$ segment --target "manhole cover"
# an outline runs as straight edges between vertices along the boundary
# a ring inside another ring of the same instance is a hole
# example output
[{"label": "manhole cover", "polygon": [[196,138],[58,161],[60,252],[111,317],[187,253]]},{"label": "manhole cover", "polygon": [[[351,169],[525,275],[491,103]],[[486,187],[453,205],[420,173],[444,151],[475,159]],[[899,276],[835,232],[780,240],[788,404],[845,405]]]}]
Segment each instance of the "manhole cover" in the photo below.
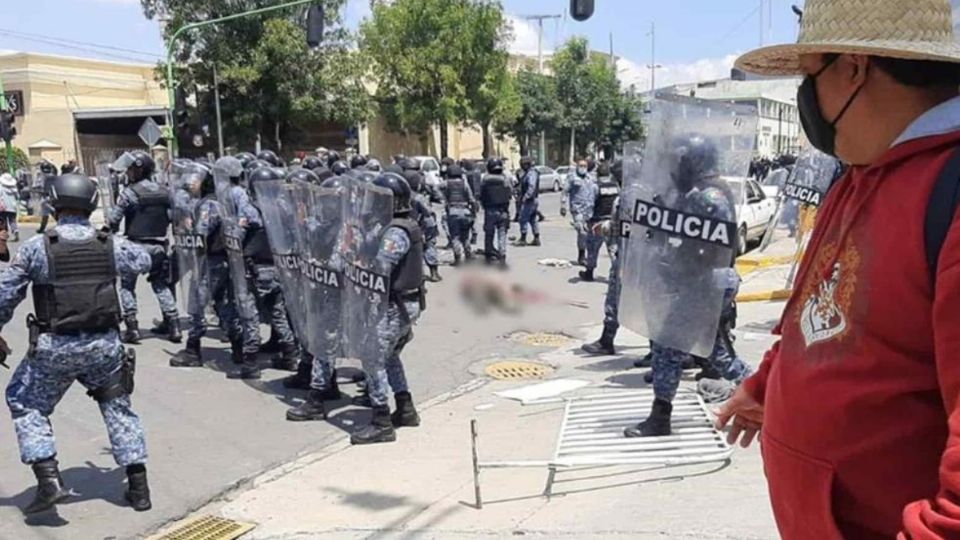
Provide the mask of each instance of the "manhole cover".
[{"label": "manhole cover", "polygon": [[485,369],[485,373],[491,377],[500,380],[510,380],[541,379],[553,372],[553,368],[546,365],[532,362],[522,361],[500,361],[488,365]]},{"label": "manhole cover", "polygon": [[571,339],[566,335],[554,333],[518,333],[511,336],[512,341],[528,345],[542,347],[551,347],[555,348],[564,346],[570,343]]},{"label": "manhole cover", "polygon": [[201,516],[185,522],[173,529],[163,534],[152,537],[148,540],[234,540],[255,528],[254,524],[239,522],[223,518],[211,516]]}]

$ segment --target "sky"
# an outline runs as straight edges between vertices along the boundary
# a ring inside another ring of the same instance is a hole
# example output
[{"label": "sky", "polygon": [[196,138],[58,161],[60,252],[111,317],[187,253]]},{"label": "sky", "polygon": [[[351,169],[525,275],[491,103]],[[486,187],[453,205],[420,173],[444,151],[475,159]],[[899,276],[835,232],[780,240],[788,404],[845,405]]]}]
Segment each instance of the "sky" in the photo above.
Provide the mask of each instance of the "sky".
[{"label": "sky", "polygon": [[[615,55],[623,59],[618,62],[619,76],[624,85],[635,84],[642,90],[649,88],[651,57],[655,43],[655,57],[657,86],[727,77],[736,56],[759,45],[795,41],[798,25],[790,6],[803,0],[595,0],[596,12],[589,21],[577,22],[564,16],[570,0],[501,0],[513,28],[511,51],[535,55],[537,50],[537,26],[524,18],[529,15],[561,15],[562,19],[544,21],[544,49],[548,53],[568,38],[577,35],[587,37],[593,50],[609,51],[612,34]],[[19,50],[152,63],[162,55],[163,47],[158,22],[145,20],[138,0],[12,0],[6,2],[0,24],[0,50]],[[369,12],[369,0],[349,0],[344,14],[348,26],[355,27]],[[72,42],[58,44],[51,42],[49,37]],[[651,24],[655,26],[655,42],[651,40]],[[92,45],[111,47],[103,50]]]}]

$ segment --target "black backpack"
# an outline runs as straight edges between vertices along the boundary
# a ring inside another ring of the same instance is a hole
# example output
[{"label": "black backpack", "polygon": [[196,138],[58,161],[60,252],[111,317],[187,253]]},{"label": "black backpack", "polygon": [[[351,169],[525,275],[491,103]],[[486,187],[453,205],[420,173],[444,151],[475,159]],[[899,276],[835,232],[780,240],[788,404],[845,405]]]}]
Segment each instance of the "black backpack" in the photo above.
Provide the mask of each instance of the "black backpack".
[{"label": "black backpack", "polygon": [[929,199],[925,218],[924,237],[927,260],[930,276],[930,280],[935,290],[938,262],[942,249],[960,203],[960,148],[954,152],[941,172],[935,184]]}]

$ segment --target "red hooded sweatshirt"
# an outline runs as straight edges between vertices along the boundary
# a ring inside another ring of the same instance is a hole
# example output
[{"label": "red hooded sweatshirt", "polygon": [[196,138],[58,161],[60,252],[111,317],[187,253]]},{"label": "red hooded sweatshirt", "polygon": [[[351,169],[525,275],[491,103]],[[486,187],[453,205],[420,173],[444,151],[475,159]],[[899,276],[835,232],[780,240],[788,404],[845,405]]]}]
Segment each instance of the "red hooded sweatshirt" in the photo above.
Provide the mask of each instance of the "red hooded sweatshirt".
[{"label": "red hooded sweatshirt", "polygon": [[794,288],[778,329],[782,339],[768,352],[757,373],[744,386],[765,408],[761,444],[772,505],[781,535],[786,539],[879,538],[960,538],[960,415],[957,411],[960,388],[960,224],[955,220],[940,256],[935,292],[928,272],[924,242],[924,220],[932,186],[954,150],[960,147],[960,131],[917,138],[894,146],[872,166],[852,168],[832,190],[821,209]]}]

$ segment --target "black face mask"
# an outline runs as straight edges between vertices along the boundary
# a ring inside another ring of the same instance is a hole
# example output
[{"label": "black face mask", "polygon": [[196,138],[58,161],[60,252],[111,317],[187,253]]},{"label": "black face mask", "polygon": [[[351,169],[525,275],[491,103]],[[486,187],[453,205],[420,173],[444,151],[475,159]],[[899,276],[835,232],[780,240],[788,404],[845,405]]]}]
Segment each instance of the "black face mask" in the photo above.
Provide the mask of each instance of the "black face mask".
[{"label": "black face mask", "polygon": [[853,93],[832,123],[824,117],[818,101],[815,82],[818,77],[837,60],[838,57],[831,60],[812,76],[805,77],[798,91],[798,106],[800,118],[805,134],[812,145],[817,149],[831,156],[836,157],[835,151],[836,135],[836,125],[843,117],[864,86],[863,84]]}]

